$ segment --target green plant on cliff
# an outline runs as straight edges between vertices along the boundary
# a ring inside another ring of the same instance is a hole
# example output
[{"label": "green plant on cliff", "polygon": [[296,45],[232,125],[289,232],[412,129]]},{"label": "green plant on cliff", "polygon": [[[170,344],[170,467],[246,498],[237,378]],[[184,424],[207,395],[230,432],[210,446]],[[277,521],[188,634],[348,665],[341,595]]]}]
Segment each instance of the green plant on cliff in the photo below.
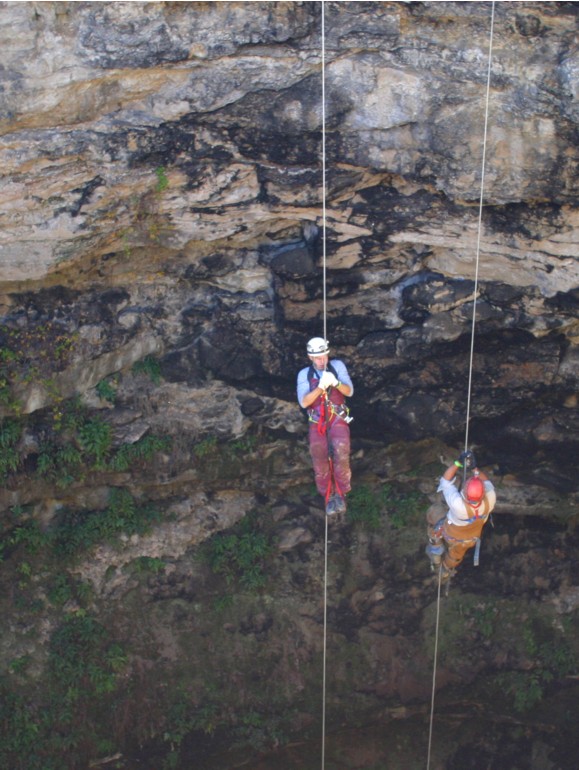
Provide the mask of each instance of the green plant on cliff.
[{"label": "green plant on cliff", "polygon": [[42,531],[38,522],[32,518],[18,525],[8,534],[7,539],[8,545],[16,548],[20,546],[28,553],[33,554],[37,553],[47,545],[48,539],[46,534]]},{"label": "green plant on cliff", "polygon": [[8,678],[1,678],[0,683],[0,703],[3,717],[0,721],[0,766],[4,768],[10,768],[14,770],[56,770],[58,766],[56,756],[52,762],[46,755],[44,761],[38,754],[39,745],[46,736],[45,719],[41,709],[29,702],[27,698],[18,691],[13,689]]},{"label": "green plant on cliff", "polygon": [[170,438],[150,435],[148,435],[133,444],[122,444],[110,460],[109,467],[113,470],[119,472],[124,472],[129,470],[136,464],[141,464],[145,462],[149,462],[158,452],[170,450],[172,442]]},{"label": "green plant on cliff", "polygon": [[25,654],[13,659],[9,666],[9,671],[14,674],[18,675],[22,675],[26,673],[30,666],[33,661],[32,657],[28,654]]},{"label": "green plant on cliff", "polygon": [[63,605],[74,597],[74,594],[71,582],[68,575],[62,572],[54,574],[48,588],[48,597],[52,604],[59,606]]},{"label": "green plant on cliff", "polygon": [[66,368],[72,357],[76,346],[77,334],[63,331],[61,325],[55,321],[47,321],[36,324],[30,324],[23,329],[0,326],[0,340],[2,344],[0,352],[0,398],[8,405],[15,406],[12,396],[13,386],[18,383],[27,384],[34,382],[43,384],[49,391],[55,373]]},{"label": "green plant on cliff", "polygon": [[388,517],[391,525],[396,529],[400,529],[410,524],[418,517],[422,517],[427,503],[426,498],[419,492],[413,489],[401,488],[396,488],[392,485],[385,484],[382,494],[385,505],[388,511]]},{"label": "green plant on cliff", "polygon": [[169,181],[164,167],[158,167],[155,171],[157,178],[157,182],[155,190],[158,194],[162,192],[169,186]]},{"label": "green plant on cliff", "polygon": [[92,457],[93,465],[95,469],[103,470],[106,466],[106,460],[111,448],[112,440],[112,433],[110,425],[99,419],[94,418],[88,421],[79,429],[78,434],[79,442],[83,451],[88,455]]},{"label": "green plant on cliff", "polygon": [[240,715],[233,732],[237,743],[241,746],[249,746],[255,751],[266,751],[278,746],[282,745],[288,741],[287,726],[288,720],[286,714],[282,717],[272,713],[263,714],[250,710]]},{"label": "green plant on cliff", "polygon": [[267,537],[258,527],[254,516],[248,515],[234,531],[219,533],[210,540],[207,547],[207,553],[209,564],[214,572],[224,577],[229,586],[238,583],[243,587],[251,591],[255,591],[264,586],[266,581],[265,570],[265,563],[272,549]]},{"label": "green plant on cliff", "polygon": [[41,447],[38,455],[36,471],[39,476],[56,484],[60,488],[65,488],[75,481],[82,478],[84,466],[82,452],[72,443],[67,443],[61,446],[51,443],[44,443]]},{"label": "green plant on cliff", "polygon": [[110,738],[114,730],[112,706],[128,659],[123,647],[113,639],[107,629],[92,615],[83,611],[64,615],[60,624],[51,635],[45,676],[39,685],[27,674],[27,663],[11,667],[11,677],[0,678],[0,705],[2,716],[0,723],[0,767],[16,770],[57,770],[86,767],[87,757],[101,755],[104,750],[110,751],[115,748]]},{"label": "green plant on cliff", "polygon": [[525,672],[512,672],[499,676],[497,680],[503,692],[511,697],[514,709],[519,713],[523,713],[530,710],[543,699],[545,682],[542,671],[527,671]]},{"label": "green plant on cliff", "polygon": [[17,471],[21,461],[17,445],[20,439],[22,431],[21,423],[14,419],[6,419],[1,421],[0,426],[0,481],[4,481],[9,474]]},{"label": "green plant on cliff", "polygon": [[495,630],[497,619],[497,608],[490,602],[481,602],[478,606],[475,615],[475,620],[476,628],[485,639],[491,639]]},{"label": "green plant on cliff", "polygon": [[[471,666],[487,665],[492,650],[500,649],[509,663],[510,668],[486,679],[487,697],[504,702],[517,712],[524,713],[541,703],[554,683],[570,676],[575,677],[579,670],[578,662],[573,650],[574,634],[572,629],[565,630],[551,608],[545,605],[532,609],[525,603],[492,597],[484,598],[477,594],[451,592],[445,600],[445,618],[438,635],[438,659],[450,668],[467,655]],[[434,655],[435,635],[430,632],[426,638],[430,656]],[[427,613],[434,629],[436,607],[434,603]]]},{"label": "green plant on cliff", "polygon": [[233,441],[228,444],[228,450],[235,456],[244,456],[253,452],[254,452],[257,446],[258,437],[254,435],[246,435]]},{"label": "green plant on cliff", "polygon": [[413,521],[418,513],[422,514],[425,504],[424,496],[417,491],[388,484],[373,488],[366,484],[355,485],[348,497],[348,505],[347,518],[349,522],[360,525],[368,529],[378,529],[386,519],[386,514],[391,526],[397,529],[404,527]]},{"label": "green plant on cliff", "polygon": [[[111,697],[120,683],[119,677],[127,666],[128,658],[123,646],[113,639],[108,630],[91,614],[82,610],[65,615],[61,623],[51,636],[47,666],[53,724],[64,729],[63,735],[69,743],[66,757],[77,757],[80,762],[86,759],[87,753],[96,753],[103,746],[111,747],[110,739],[110,718],[104,717],[104,712],[110,712]],[[53,742],[49,737],[49,746]]]},{"label": "green plant on cliff", "polygon": [[521,670],[508,671],[500,674],[494,680],[501,693],[506,693],[510,698],[515,711],[522,713],[529,711],[542,701],[551,683],[569,676],[575,677],[579,671],[579,664],[564,631],[555,630],[548,617],[538,612],[532,616],[523,619],[513,616],[518,632],[514,640],[513,657],[520,657],[522,664]]},{"label": "green plant on cliff", "polygon": [[193,448],[193,454],[198,460],[213,459],[219,456],[223,463],[228,465],[233,461],[252,453],[257,449],[259,439],[257,435],[246,435],[228,442],[220,444],[217,437],[213,435],[207,436],[196,443]]},{"label": "green plant on cliff", "polygon": [[86,606],[92,596],[92,585],[76,578],[66,572],[53,572],[49,577],[47,584],[47,595],[50,602],[55,606],[62,606],[71,601],[75,601],[82,606]]},{"label": "green plant on cliff", "polygon": [[99,398],[112,404],[114,404],[117,396],[116,385],[118,380],[114,377],[107,377],[99,382],[96,386],[95,389]]},{"label": "green plant on cliff", "polygon": [[36,472],[39,476],[61,487],[67,486],[74,481],[83,480],[87,466],[102,471],[110,470],[124,472],[151,461],[157,452],[168,450],[171,446],[171,438],[148,435],[136,442],[124,444],[113,451],[111,426],[99,417],[90,417],[85,407],[76,399],[71,399],[63,404],[61,420],[57,423],[53,421],[47,425],[50,411],[37,426],[37,432],[45,437],[38,452]]},{"label": "green plant on cliff", "polygon": [[14,351],[0,346],[0,403],[12,411],[18,411],[19,405],[18,401],[13,396],[11,384],[12,380],[11,373],[11,367],[17,359],[17,355]]},{"label": "green plant on cliff", "polygon": [[154,355],[149,355],[132,365],[132,372],[136,374],[142,373],[146,375],[155,385],[159,385],[162,380],[161,368],[159,360]]},{"label": "green plant on cliff", "polygon": [[82,402],[79,396],[75,396],[66,400],[61,404],[62,418],[60,429],[64,432],[70,432],[74,433],[88,420],[88,409]]},{"label": "green plant on cliff", "polygon": [[169,702],[166,715],[166,724],[163,734],[163,739],[169,748],[163,764],[163,770],[172,770],[179,767],[181,746],[186,736],[195,731],[200,731],[207,735],[212,735],[221,723],[218,705],[212,701],[208,701],[198,704],[182,688],[178,688],[172,695]]},{"label": "green plant on cliff", "polygon": [[196,457],[200,459],[213,455],[218,451],[218,445],[217,438],[214,436],[209,436],[197,443],[194,447],[193,451]]},{"label": "green plant on cliff", "polygon": [[51,536],[56,556],[73,558],[101,543],[106,542],[116,544],[122,534],[130,535],[147,533],[152,525],[160,520],[160,513],[151,505],[137,503],[127,490],[114,488],[110,491],[108,507],[103,511],[63,511],[51,531]]},{"label": "green plant on cliff", "polygon": [[165,568],[166,564],[164,560],[156,557],[140,556],[132,562],[129,569],[135,574],[153,575],[161,573]]},{"label": "green plant on cliff", "polygon": [[369,529],[377,529],[382,521],[383,503],[379,495],[373,489],[366,485],[359,485],[354,487],[348,498],[348,503],[347,518],[349,522],[360,525]]},{"label": "green plant on cliff", "polygon": [[[73,399],[63,405],[62,420],[49,422],[51,412],[37,418],[36,433],[44,437],[40,445],[36,461],[36,475],[62,488],[84,478],[87,467],[103,471],[109,470],[125,472],[151,461],[157,452],[169,450],[171,443],[171,438],[149,435],[131,444],[124,444],[114,451],[112,447],[112,430],[109,424],[98,417],[89,418],[86,408]],[[11,458],[11,464],[5,463],[6,469],[16,469],[20,461],[15,447],[7,444],[4,458]],[[18,424],[14,420],[14,425],[10,434],[16,437]],[[2,467],[2,440],[0,435],[0,470]]]},{"label": "green plant on cliff", "polygon": [[118,673],[127,665],[127,657],[121,645],[111,642],[107,631],[94,617],[82,611],[66,615],[61,624],[52,635],[50,642],[48,666],[50,674],[63,694],[66,701],[70,703],[88,697],[91,693],[97,695],[110,692],[114,689]]}]

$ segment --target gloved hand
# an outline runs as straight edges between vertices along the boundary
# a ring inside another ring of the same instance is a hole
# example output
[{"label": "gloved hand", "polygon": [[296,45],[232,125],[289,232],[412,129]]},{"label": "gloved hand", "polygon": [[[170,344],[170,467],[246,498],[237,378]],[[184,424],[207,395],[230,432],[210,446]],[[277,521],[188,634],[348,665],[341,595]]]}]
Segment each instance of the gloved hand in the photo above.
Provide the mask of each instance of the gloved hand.
[{"label": "gloved hand", "polygon": [[322,375],[318,386],[325,390],[330,387],[336,387],[338,384],[338,380],[332,372],[328,371],[324,371]]},{"label": "gloved hand", "polygon": [[476,459],[474,453],[470,450],[466,450],[461,453],[458,459],[465,469],[469,469],[473,468],[477,466]]}]

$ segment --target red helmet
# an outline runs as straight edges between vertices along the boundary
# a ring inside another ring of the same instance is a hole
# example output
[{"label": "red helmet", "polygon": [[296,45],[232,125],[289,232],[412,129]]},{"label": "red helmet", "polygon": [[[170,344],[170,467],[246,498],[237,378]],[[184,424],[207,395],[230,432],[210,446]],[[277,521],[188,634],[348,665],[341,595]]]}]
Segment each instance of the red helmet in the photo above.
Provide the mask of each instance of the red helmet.
[{"label": "red helmet", "polygon": [[478,503],[481,501],[484,495],[484,486],[482,481],[477,477],[473,477],[468,480],[465,490],[465,497],[469,502]]}]

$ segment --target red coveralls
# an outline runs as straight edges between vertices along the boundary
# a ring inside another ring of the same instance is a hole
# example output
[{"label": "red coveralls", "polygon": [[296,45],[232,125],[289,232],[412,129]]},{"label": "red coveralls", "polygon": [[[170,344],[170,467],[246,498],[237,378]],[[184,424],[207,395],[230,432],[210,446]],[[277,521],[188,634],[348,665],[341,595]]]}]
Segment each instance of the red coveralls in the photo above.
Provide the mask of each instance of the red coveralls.
[{"label": "red coveralls", "polygon": [[[351,490],[350,445],[350,426],[331,408],[345,404],[345,397],[335,388],[330,388],[327,394],[328,404],[323,394],[308,408],[309,424],[309,444],[317,490],[327,501],[332,493],[336,493],[344,496]],[[319,380],[315,377],[309,378],[310,392],[318,386]]]}]

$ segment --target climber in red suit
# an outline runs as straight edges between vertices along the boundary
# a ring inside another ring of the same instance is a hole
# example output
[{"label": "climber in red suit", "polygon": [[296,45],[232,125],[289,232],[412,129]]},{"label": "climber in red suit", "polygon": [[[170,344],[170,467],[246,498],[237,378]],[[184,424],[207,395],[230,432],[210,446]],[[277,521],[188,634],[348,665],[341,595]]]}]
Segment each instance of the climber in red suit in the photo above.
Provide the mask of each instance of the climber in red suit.
[{"label": "climber in red suit", "polygon": [[346,512],[345,498],[351,487],[349,413],[345,404],[346,398],[353,394],[353,386],[345,364],[337,359],[329,360],[329,343],[322,338],[316,337],[307,342],[307,351],[311,364],[300,371],[297,380],[297,396],[300,406],[307,410],[309,419],[309,443],[317,490],[324,497],[327,515]]}]

